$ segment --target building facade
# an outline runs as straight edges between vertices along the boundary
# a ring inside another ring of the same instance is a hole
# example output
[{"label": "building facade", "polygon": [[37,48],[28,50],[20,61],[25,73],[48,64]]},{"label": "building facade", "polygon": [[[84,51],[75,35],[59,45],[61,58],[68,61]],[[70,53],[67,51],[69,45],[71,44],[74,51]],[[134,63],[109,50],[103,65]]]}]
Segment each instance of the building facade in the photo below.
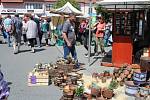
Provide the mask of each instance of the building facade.
[{"label": "building facade", "polygon": [[[22,14],[31,12],[37,14],[50,13],[48,12],[52,9],[53,5],[57,0],[1,0],[0,7],[0,13],[3,14],[12,14],[17,13]],[[77,0],[78,4],[79,3],[81,10],[83,14],[88,14],[89,12],[89,1],[91,0]],[[93,12],[95,13],[94,9],[93,7]]]}]

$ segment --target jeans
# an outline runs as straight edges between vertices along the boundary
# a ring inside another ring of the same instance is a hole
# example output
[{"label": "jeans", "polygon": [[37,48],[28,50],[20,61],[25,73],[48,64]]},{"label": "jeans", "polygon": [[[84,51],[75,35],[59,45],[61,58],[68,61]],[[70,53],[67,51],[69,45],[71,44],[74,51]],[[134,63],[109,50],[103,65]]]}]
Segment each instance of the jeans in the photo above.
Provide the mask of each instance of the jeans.
[{"label": "jeans", "polygon": [[64,49],[64,59],[67,59],[67,55],[68,57],[71,52],[71,54],[75,61],[76,59],[77,61],[77,55],[75,47],[75,45],[72,45],[72,47],[68,47],[66,43],[65,43],[63,47]]},{"label": "jeans", "polygon": [[110,31],[107,29],[105,32],[104,41],[104,45],[107,46],[108,44],[108,40],[110,36]]},{"label": "jeans", "polygon": [[4,31],[4,33],[7,38],[8,45],[10,48],[11,45],[10,44],[11,40],[10,42],[10,37],[9,32]]}]

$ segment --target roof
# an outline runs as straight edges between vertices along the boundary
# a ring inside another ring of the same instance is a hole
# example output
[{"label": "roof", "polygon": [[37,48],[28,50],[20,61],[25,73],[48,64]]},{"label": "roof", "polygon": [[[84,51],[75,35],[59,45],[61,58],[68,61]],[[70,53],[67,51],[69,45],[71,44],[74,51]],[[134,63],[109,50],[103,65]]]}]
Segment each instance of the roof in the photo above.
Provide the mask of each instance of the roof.
[{"label": "roof", "polygon": [[23,0],[1,0],[1,2],[6,3],[21,3],[25,1]]},{"label": "roof", "polygon": [[97,3],[108,9],[145,9],[150,8],[150,0],[101,0],[103,1],[98,1]]}]

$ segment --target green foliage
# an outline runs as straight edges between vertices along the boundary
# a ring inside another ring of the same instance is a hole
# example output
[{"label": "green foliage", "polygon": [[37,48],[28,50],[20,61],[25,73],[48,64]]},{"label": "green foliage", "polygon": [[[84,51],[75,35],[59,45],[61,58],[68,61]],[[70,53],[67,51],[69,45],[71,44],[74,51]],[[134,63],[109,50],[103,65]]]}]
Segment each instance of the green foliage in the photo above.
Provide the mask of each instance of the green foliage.
[{"label": "green foliage", "polygon": [[81,96],[82,95],[84,91],[84,87],[82,86],[78,87],[77,87],[75,91],[75,95],[77,96]]},{"label": "green foliage", "polygon": [[101,14],[105,19],[107,21],[110,17],[111,16],[113,15],[111,13],[107,11],[107,9],[103,7],[103,6],[99,4],[100,5],[96,5],[95,8],[97,15]]},{"label": "green foliage", "polygon": [[70,2],[73,6],[79,10],[80,10],[80,7],[78,3],[74,0],[59,0],[54,4],[53,8],[55,9],[59,8],[63,6],[68,2]]},{"label": "green foliage", "polygon": [[118,86],[118,82],[114,80],[112,80],[108,88],[111,90],[116,89]]}]

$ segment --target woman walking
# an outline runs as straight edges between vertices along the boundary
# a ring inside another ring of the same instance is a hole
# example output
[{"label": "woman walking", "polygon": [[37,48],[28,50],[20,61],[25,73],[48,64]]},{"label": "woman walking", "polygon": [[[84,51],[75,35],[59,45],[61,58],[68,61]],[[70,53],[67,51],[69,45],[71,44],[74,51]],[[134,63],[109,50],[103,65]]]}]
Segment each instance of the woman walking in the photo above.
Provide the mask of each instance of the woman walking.
[{"label": "woman walking", "polygon": [[26,18],[28,19],[27,26],[27,33],[26,33],[28,41],[29,41],[31,48],[33,54],[35,52],[34,47],[36,38],[38,35],[38,28],[36,22],[34,21],[32,16],[31,15],[27,15]]}]

